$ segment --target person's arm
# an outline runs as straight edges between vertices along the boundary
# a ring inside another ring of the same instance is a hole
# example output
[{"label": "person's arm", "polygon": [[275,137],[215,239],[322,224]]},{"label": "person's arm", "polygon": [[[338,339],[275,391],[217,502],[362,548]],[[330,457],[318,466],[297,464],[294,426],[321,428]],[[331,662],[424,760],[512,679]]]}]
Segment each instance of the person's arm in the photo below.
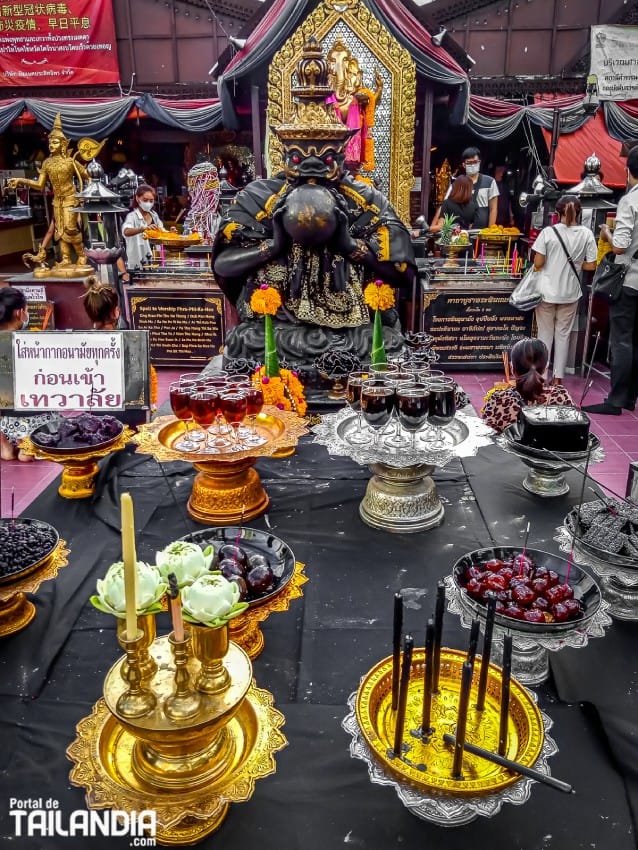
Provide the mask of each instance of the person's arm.
[{"label": "person's arm", "polygon": [[546,258],[544,254],[541,253],[537,250],[535,250],[535,254],[533,263],[535,271],[540,271],[545,265]]},{"label": "person's arm", "polygon": [[146,223],[141,227],[137,221],[134,213],[129,213],[124,222],[122,232],[125,237],[128,238],[141,234],[147,229]]},{"label": "person's arm", "polygon": [[430,231],[435,232],[439,232],[442,226],[441,221],[441,212],[442,206],[440,205],[436,211],[435,215],[429,227]]},{"label": "person's arm", "polygon": [[488,205],[488,226],[492,226],[496,224],[497,215],[498,211],[498,196],[490,198]]}]

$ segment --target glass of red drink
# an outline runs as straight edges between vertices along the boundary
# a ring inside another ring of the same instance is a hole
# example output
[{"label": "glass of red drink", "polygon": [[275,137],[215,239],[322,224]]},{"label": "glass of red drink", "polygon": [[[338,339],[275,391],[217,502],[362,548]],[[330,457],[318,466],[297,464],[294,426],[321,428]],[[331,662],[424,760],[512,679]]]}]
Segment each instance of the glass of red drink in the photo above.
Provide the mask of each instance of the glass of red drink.
[{"label": "glass of red drink", "polygon": [[218,453],[219,448],[210,442],[208,438],[209,436],[208,429],[215,419],[219,395],[215,390],[198,391],[191,392],[189,398],[189,406],[194,420],[204,431],[206,442],[202,450],[207,453]]},{"label": "glass of red drink", "polygon": [[189,405],[189,395],[188,388],[184,386],[178,381],[169,384],[169,395],[171,408],[176,418],[184,422],[185,434],[175,443],[174,448],[179,451],[192,451],[197,448],[196,443],[189,432],[188,423],[192,418],[192,414]]},{"label": "glass of red drink", "polygon": [[384,430],[390,420],[394,407],[395,384],[390,380],[379,378],[372,378],[363,381],[361,391],[361,406],[363,417],[367,424],[374,430],[374,447],[379,448],[380,431]]},{"label": "glass of red drink", "polygon": [[227,423],[231,426],[235,443],[234,448],[235,451],[240,450],[239,444],[239,440],[237,432],[247,413],[247,399],[245,393],[234,390],[230,390],[220,394],[222,414]]},{"label": "glass of red drink", "polygon": [[404,429],[411,434],[411,449],[416,450],[416,435],[426,424],[428,419],[430,391],[428,384],[417,382],[405,383],[397,387],[397,414],[399,422]]},{"label": "glass of red drink", "polygon": [[346,438],[349,443],[356,445],[361,445],[369,442],[370,434],[363,429],[361,406],[361,393],[363,381],[369,379],[370,375],[369,371],[354,371],[348,374],[346,389],[346,401],[353,412],[357,414],[357,429],[347,434]]},{"label": "glass of red drink", "polygon": [[245,389],[241,390],[246,394],[247,408],[246,412],[250,425],[249,434],[243,438],[245,443],[252,446],[261,445],[266,441],[263,437],[258,434],[256,427],[256,420],[262,409],[264,404],[264,397],[262,387],[260,383],[250,385]]}]

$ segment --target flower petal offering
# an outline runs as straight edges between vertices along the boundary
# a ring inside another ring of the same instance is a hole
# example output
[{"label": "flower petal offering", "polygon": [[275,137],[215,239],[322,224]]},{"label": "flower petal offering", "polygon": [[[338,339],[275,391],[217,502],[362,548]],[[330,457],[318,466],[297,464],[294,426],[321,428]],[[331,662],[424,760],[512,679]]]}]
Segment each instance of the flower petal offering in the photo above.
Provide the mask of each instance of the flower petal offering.
[{"label": "flower petal offering", "polygon": [[209,574],[215,554],[213,547],[209,545],[203,550],[198,544],[181,540],[177,540],[169,544],[161,551],[156,553],[156,561],[157,567],[162,576],[167,580],[169,574],[174,573],[180,588],[190,584],[202,576]]},{"label": "flower petal offering", "polygon": [[[124,569],[124,562],[115,562],[109,568],[104,578],[96,581],[97,594],[91,597],[90,601],[97,609],[123,619],[126,614],[126,603]],[[140,561],[136,561],[137,583],[137,614],[141,615],[160,612],[162,609],[161,600],[167,589],[167,583],[156,567]]]},{"label": "flower petal offering", "polygon": [[220,573],[212,573],[198,579],[190,585],[185,586],[182,590],[182,602],[184,619],[190,622],[215,628],[220,627],[246,610],[248,604],[240,601],[240,595],[239,588],[236,583],[229,581]]}]

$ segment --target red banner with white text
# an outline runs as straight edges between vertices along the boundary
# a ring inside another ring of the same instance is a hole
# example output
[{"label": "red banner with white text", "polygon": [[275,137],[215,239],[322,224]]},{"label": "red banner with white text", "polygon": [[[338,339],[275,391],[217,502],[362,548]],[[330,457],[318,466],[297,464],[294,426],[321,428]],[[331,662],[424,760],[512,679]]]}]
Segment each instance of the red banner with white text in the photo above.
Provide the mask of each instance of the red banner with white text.
[{"label": "red banner with white text", "polygon": [[69,0],[53,3],[7,3],[0,0],[0,87],[113,84],[119,82],[119,75],[112,4],[111,0]]}]

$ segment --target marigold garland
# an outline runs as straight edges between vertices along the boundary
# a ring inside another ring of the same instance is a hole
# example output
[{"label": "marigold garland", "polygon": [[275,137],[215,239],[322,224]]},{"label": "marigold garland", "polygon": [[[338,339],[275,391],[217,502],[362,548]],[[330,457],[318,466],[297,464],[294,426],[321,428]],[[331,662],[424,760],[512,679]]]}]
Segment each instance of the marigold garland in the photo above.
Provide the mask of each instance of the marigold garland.
[{"label": "marigold garland", "polygon": [[254,313],[275,316],[282,303],[281,294],[275,289],[264,284],[253,292],[250,299],[250,307]]},{"label": "marigold garland", "polygon": [[286,369],[280,369],[279,377],[271,377],[267,376],[265,367],[261,366],[252,376],[253,383],[261,385],[265,404],[275,406],[283,410],[294,410],[301,418],[305,415],[307,408],[303,386],[294,372]]},{"label": "marigold garland", "polygon": [[390,308],[394,305],[394,294],[392,288],[388,285],[383,283],[379,280],[371,283],[366,286],[363,293],[365,302],[372,310],[386,310]]}]

